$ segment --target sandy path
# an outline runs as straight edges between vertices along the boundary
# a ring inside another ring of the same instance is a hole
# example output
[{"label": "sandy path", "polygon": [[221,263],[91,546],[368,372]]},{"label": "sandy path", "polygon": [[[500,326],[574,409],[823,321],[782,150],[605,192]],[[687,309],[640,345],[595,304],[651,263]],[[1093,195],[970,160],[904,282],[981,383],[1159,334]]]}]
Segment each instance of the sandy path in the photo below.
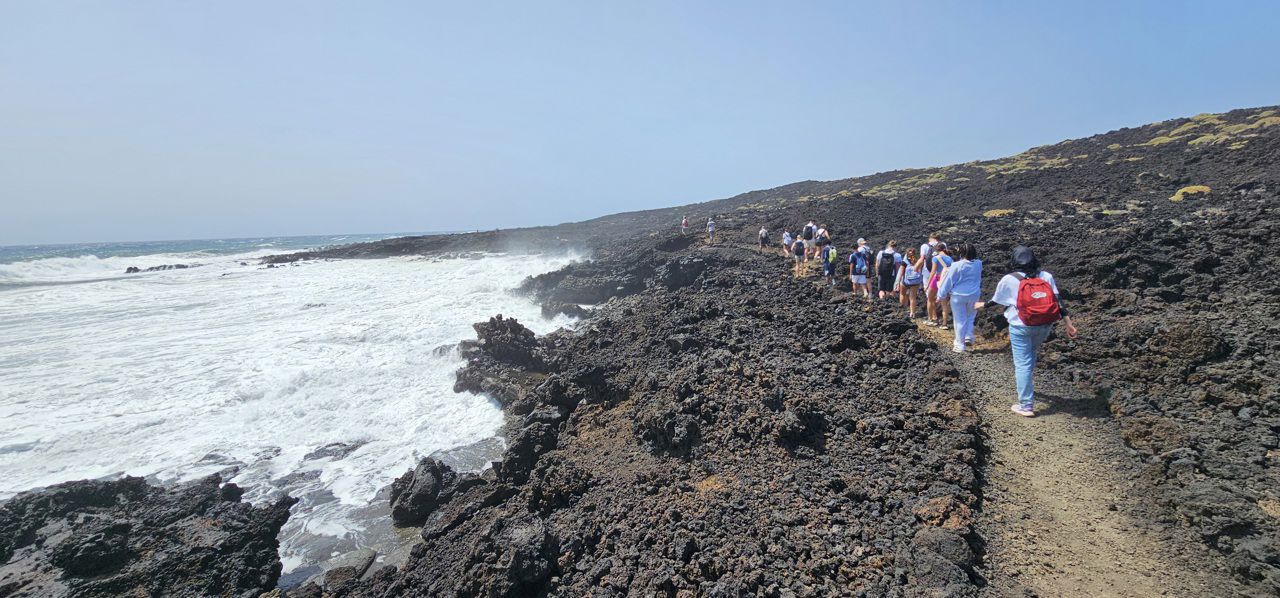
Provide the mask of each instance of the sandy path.
[{"label": "sandy path", "polygon": [[[1038,417],[1028,420],[1009,411],[1015,395],[1008,342],[1001,342],[962,356],[949,353],[967,385],[975,390],[982,415],[987,456],[980,533],[987,543],[984,569],[980,571],[987,581],[985,596],[1215,596],[1232,594],[1232,588],[1221,587],[1223,576],[1204,564],[1210,557],[1202,553],[1189,556],[1177,551],[1195,544],[1168,540],[1181,532],[1175,528],[1151,524],[1150,503],[1131,481],[1137,465],[1128,455],[1104,402],[1072,388],[1055,385],[1043,375],[1037,376]],[[949,347],[947,332],[925,328],[944,347]]]}]

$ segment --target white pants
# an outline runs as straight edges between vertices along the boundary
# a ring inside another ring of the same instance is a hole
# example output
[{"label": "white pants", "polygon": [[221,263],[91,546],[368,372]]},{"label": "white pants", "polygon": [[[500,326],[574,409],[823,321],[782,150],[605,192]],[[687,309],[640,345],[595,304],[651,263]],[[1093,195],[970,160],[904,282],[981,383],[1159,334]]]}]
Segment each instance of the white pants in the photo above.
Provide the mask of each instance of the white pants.
[{"label": "white pants", "polygon": [[964,340],[973,338],[973,330],[976,313],[975,305],[979,298],[977,295],[951,295],[950,300],[954,322],[955,337],[953,346],[957,350],[964,350]]}]

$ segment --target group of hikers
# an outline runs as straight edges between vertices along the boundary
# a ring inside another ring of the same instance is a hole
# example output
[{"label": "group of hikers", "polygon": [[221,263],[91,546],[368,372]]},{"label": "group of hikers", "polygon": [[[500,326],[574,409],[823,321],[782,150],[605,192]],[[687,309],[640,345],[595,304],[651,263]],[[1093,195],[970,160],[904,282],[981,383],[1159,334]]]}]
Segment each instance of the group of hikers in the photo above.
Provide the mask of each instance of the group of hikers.
[{"label": "group of hikers", "polygon": [[[1034,391],[1032,379],[1039,348],[1049,336],[1055,323],[1062,320],[1067,337],[1074,339],[1078,332],[1062,302],[1054,276],[1040,268],[1040,264],[1030,247],[1018,246],[1013,249],[1009,274],[1001,278],[992,297],[984,302],[980,297],[983,267],[976,245],[964,242],[950,247],[935,232],[918,249],[910,246],[903,255],[894,239],[874,255],[864,238],[857,239],[855,249],[842,261],[826,225],[810,220],[796,235],[784,230],[781,241],[783,254],[794,260],[794,276],[803,277],[809,262],[817,260],[827,284],[835,286],[841,263],[846,264],[854,298],[872,300],[872,279],[879,300],[897,300],[911,319],[918,318],[918,299],[924,295],[926,325],[954,330],[953,352],[965,354],[974,343],[974,323],[978,310],[1000,305],[1008,323],[1018,401],[1010,410],[1024,417],[1034,417]],[[763,252],[772,251],[769,231],[762,226],[758,234],[758,249]],[[715,241],[715,220],[710,217],[707,222],[708,243]],[[688,219],[682,219],[682,233],[687,231]]]}]

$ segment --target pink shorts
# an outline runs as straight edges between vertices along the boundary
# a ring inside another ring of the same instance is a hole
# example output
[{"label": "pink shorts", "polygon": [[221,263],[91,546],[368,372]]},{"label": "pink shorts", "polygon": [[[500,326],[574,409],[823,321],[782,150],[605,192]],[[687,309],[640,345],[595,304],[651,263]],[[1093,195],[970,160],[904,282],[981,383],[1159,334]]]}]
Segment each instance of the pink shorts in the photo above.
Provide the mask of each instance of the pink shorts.
[{"label": "pink shorts", "polygon": [[935,291],[938,289],[939,277],[940,276],[934,275],[929,279],[928,288]]}]

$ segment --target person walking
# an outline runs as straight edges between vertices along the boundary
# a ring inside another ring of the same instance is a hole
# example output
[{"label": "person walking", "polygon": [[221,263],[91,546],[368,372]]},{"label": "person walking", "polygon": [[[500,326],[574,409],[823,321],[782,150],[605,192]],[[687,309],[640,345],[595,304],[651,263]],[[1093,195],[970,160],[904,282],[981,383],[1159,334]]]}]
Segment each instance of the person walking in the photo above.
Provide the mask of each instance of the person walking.
[{"label": "person walking", "polygon": [[917,294],[923,283],[922,265],[925,259],[918,256],[916,249],[908,249],[905,260],[899,266],[900,305],[906,308],[910,318],[914,320],[917,316]]},{"label": "person walking", "polygon": [[768,232],[766,228],[762,226],[759,232],[759,250],[762,254],[764,252],[769,242]]},{"label": "person walking", "polygon": [[953,261],[946,243],[940,241],[934,247],[932,253],[930,272],[926,287],[927,305],[929,325],[947,328],[947,322],[950,315],[949,303],[937,300],[937,292],[943,276],[951,265]]},{"label": "person walking", "polygon": [[973,343],[973,327],[981,286],[982,262],[978,257],[976,248],[973,244],[965,243],[960,245],[956,252],[956,261],[951,265],[940,283],[937,296],[939,300],[949,301],[954,320],[955,331],[953,351],[957,353],[965,353],[967,343]]},{"label": "person walking", "polygon": [[838,261],[838,253],[834,245],[828,240],[821,240],[818,242],[822,245],[821,256],[824,277],[831,287],[835,287],[835,277]]},{"label": "person walking", "polygon": [[682,236],[686,236],[689,226],[688,219],[685,215],[682,219],[680,227]]},{"label": "person walking", "polygon": [[933,233],[929,235],[927,242],[921,245],[919,251],[920,256],[925,259],[925,264],[924,269],[927,273],[930,267],[930,263],[932,256],[933,248],[939,243],[939,233]]},{"label": "person walking", "polygon": [[860,288],[863,295],[869,302],[871,298],[870,287],[868,283],[868,276],[870,272],[871,257],[864,238],[859,238],[857,242],[858,248],[853,251],[848,259],[850,267],[850,277],[853,296],[857,297]]},{"label": "person walking", "polygon": [[800,279],[802,273],[802,269],[805,262],[806,248],[803,239],[794,239],[791,250],[794,260],[793,276]]},{"label": "person walking", "polygon": [[714,238],[716,227],[714,217],[709,217],[707,223],[708,244],[714,244]]},{"label": "person walking", "polygon": [[[921,274],[927,283],[931,275],[932,261],[934,248],[939,242],[939,233],[933,233],[929,235],[927,242],[921,245],[919,251],[919,255],[922,262]],[[928,299],[927,284],[921,287],[925,288],[926,302],[926,311],[931,313],[932,308],[928,307],[928,303],[932,300]]]},{"label": "person walking", "polygon": [[811,219],[803,228],[801,232],[801,236],[803,240],[805,248],[805,261],[808,261],[813,254],[816,253],[815,246],[815,242],[817,231],[817,227]]},{"label": "person walking", "polygon": [[897,266],[902,260],[901,255],[896,252],[896,240],[890,240],[885,248],[876,255],[876,271],[877,283],[879,291],[878,295],[880,299],[884,299],[896,292],[896,278]]},{"label": "person walking", "polygon": [[786,257],[790,256],[792,241],[793,243],[793,237],[789,231],[784,230],[782,237],[782,252],[785,258]]},{"label": "person walking", "polygon": [[1038,361],[1038,350],[1050,334],[1055,323],[1060,320],[1064,323],[1067,336],[1072,339],[1077,337],[1078,332],[1061,301],[1056,281],[1050,273],[1041,269],[1038,260],[1030,248],[1019,245],[1013,249],[1010,272],[999,281],[991,301],[976,303],[976,309],[982,309],[988,305],[1000,305],[1004,307],[1004,316],[1009,324],[1009,333],[1018,402],[1011,406],[1011,411],[1025,417],[1034,417],[1034,397],[1033,374]]}]

